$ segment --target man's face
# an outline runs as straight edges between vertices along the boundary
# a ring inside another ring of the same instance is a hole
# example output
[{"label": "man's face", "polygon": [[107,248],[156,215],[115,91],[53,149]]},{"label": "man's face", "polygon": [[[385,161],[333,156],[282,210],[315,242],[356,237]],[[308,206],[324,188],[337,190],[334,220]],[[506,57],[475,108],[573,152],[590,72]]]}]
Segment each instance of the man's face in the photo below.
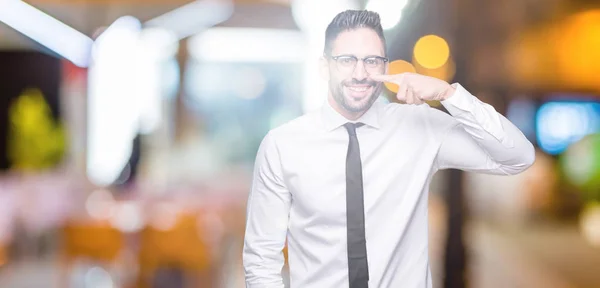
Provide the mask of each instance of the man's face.
[{"label": "man's face", "polygon": [[371,80],[369,76],[375,74],[384,74],[387,67],[387,62],[381,60],[385,57],[383,44],[377,33],[367,27],[343,32],[334,41],[332,47],[331,55],[328,55],[329,84],[330,94],[339,106],[349,112],[354,113],[359,113],[368,110],[380,94],[382,87],[382,83]]}]

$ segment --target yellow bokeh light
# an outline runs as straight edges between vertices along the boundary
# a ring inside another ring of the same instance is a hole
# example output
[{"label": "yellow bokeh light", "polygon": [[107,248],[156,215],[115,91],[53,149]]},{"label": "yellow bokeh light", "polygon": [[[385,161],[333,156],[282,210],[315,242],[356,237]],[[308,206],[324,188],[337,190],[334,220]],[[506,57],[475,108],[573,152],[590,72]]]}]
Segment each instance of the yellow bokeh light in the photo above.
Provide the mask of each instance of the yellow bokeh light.
[{"label": "yellow bokeh light", "polygon": [[555,22],[533,27],[519,33],[512,38],[506,50],[506,68],[508,72],[508,76],[513,85],[521,89],[589,91],[600,91],[600,82],[598,78],[600,71],[600,47],[600,9],[595,9],[575,13]]},{"label": "yellow bokeh light", "polygon": [[432,69],[427,68],[423,66],[415,59],[413,59],[415,69],[417,73],[440,79],[448,82],[452,80],[454,76],[456,71],[456,67],[454,62],[451,56],[442,66]]},{"label": "yellow bokeh light", "polygon": [[600,45],[600,10],[592,10],[575,14],[567,19],[556,31],[556,39],[558,39],[553,46],[557,57],[558,67],[557,72],[561,80],[570,86],[576,89],[588,89],[596,87],[600,87],[598,79],[598,74],[600,71]]},{"label": "yellow bokeh light", "polygon": [[414,47],[413,54],[414,59],[423,67],[429,69],[435,69],[441,67],[446,63],[450,56],[450,50],[447,42],[442,38],[436,35],[428,35],[423,37],[418,40]]},{"label": "yellow bokeh light", "polygon": [[[399,74],[408,72],[415,73],[416,71],[415,67],[409,62],[402,60],[396,60],[391,62],[390,61],[388,68],[388,74],[392,75],[397,74]],[[398,85],[386,82],[384,83],[385,87],[394,93],[397,93],[399,89]]]}]

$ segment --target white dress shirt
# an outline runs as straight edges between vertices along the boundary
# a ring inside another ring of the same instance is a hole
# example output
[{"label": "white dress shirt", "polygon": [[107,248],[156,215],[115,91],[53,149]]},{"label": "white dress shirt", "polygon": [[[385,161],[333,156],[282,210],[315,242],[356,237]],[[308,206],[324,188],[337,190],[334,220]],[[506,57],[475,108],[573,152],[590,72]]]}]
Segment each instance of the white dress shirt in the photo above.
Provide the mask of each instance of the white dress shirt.
[{"label": "white dress shirt", "polygon": [[326,102],[321,109],[304,115],[270,131],[263,140],[257,154],[253,181],[248,201],[243,260],[248,288],[284,287],[281,271],[285,261],[282,251],[287,239],[290,273],[291,288],[332,288],[349,287],[346,236],[345,164],[349,135],[342,125],[347,122],[361,122],[365,125],[357,129],[363,172],[366,241],[370,280],[369,287],[394,288],[432,288],[428,251],[428,194],[430,181],[437,170],[450,168],[502,175],[516,174],[528,168],[534,161],[534,147],[517,128],[491,106],[480,101],[458,84],[453,84],[457,92],[442,103],[451,115],[427,106],[377,102],[357,121],[349,121],[337,112]]}]

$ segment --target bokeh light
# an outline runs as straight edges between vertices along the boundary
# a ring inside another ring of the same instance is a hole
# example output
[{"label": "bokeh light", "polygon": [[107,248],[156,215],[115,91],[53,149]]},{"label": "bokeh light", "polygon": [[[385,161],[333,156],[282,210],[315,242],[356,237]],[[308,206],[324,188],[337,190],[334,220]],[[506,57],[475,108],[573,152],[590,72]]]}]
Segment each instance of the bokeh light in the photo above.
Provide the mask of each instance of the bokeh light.
[{"label": "bokeh light", "polygon": [[550,154],[556,155],[562,152],[572,143],[579,140],[586,135],[597,132],[600,128],[600,103],[588,102],[549,102],[544,104],[540,107],[536,116],[536,121],[537,139],[541,149]]},{"label": "bokeh light", "polygon": [[115,287],[113,280],[109,272],[101,267],[96,266],[88,270],[85,275],[85,287],[111,288]]},{"label": "bokeh light", "polygon": [[571,86],[578,87],[600,88],[598,77],[598,73],[600,73],[600,45],[600,10],[592,10],[576,14],[569,18],[560,25],[556,35],[558,41],[553,42],[557,45],[550,45],[555,49],[555,53],[557,57],[559,70],[556,71],[560,78]]},{"label": "bokeh light", "polygon": [[143,228],[145,224],[142,215],[141,206],[139,202],[133,201],[121,201],[116,204],[115,210],[112,216],[109,220],[112,226],[124,232],[129,233],[137,232]]},{"label": "bokeh light", "polygon": [[443,66],[448,60],[450,56],[450,51],[448,43],[444,39],[439,36],[435,35],[427,35],[420,38],[416,43],[414,47],[413,54],[416,61],[423,67],[429,69],[435,69]]},{"label": "bokeh light", "polygon": [[87,197],[85,205],[87,213],[94,219],[99,220],[107,220],[111,218],[115,211],[115,201],[112,195],[108,190],[103,189],[99,189],[94,191]]},{"label": "bokeh light", "polygon": [[600,247],[600,203],[595,202],[587,205],[584,209],[581,214],[580,221],[580,228],[584,238],[587,242],[596,247]]},{"label": "bokeh light", "polygon": [[348,9],[359,9],[357,1],[347,0],[330,0],[326,1],[316,0],[292,0],[290,3],[292,15],[297,26],[303,31],[308,34],[317,34],[322,35],[332,18],[341,11]]},{"label": "bokeh light", "polygon": [[421,65],[417,60],[413,58],[413,63],[417,73],[433,77],[449,82],[453,79],[456,72],[456,67],[455,63],[450,56],[443,65],[433,69],[427,68]]},{"label": "bokeh light", "polygon": [[400,21],[402,17],[403,10],[407,5],[409,1],[407,0],[371,0],[367,3],[366,10],[374,11],[380,14],[382,29],[388,30],[394,28]]},{"label": "bokeh light", "polygon": [[585,193],[584,198],[588,198],[592,199],[600,197],[600,195],[595,195],[600,185],[600,134],[593,134],[585,137],[579,141],[571,145],[560,158],[560,161],[566,180],[581,190]]},{"label": "bokeh light", "polygon": [[[99,5],[92,7],[110,12],[108,17],[86,17],[67,4],[49,11],[74,27],[66,34],[65,25],[40,25],[29,9],[1,9],[26,5],[12,0],[0,1],[0,39],[6,51],[1,53],[4,84],[7,155],[0,157],[0,198],[0,271],[0,287],[42,287],[69,284],[74,287],[172,287],[177,286],[244,287],[248,281],[243,259],[248,207],[258,150],[266,134],[303,114],[317,112],[327,101],[330,84],[323,53],[326,26],[340,11],[364,9],[379,13],[389,52],[386,75],[420,74],[450,83],[457,82],[516,125],[534,145],[535,163],[517,175],[493,175],[473,168],[459,173],[442,169],[425,184],[428,200],[419,202],[430,214],[417,220],[431,227],[428,240],[431,266],[423,275],[440,284],[448,274],[475,287],[501,286],[506,287],[599,287],[600,239],[600,43],[600,8],[583,1],[549,1],[532,10],[526,0],[497,5],[468,1],[457,6],[445,1],[397,0],[209,0]],[[395,96],[406,84],[383,83],[377,102],[400,102]],[[281,243],[285,262],[281,270],[283,286],[289,287],[288,243]],[[373,47],[359,43],[344,53],[366,56]],[[279,231],[288,230],[288,218],[280,217],[271,223]],[[373,173],[393,180],[392,170],[381,167]],[[464,239],[446,241],[467,228]],[[505,161],[512,155],[490,152]],[[461,254],[474,250],[467,262]],[[425,101],[442,109],[440,101]]]},{"label": "bokeh light", "polygon": [[150,214],[148,215],[149,219],[149,224],[155,229],[162,231],[168,231],[172,229],[176,225],[181,209],[175,203],[167,202],[161,202],[155,204]]},{"label": "bokeh light", "polygon": [[597,80],[597,76],[600,72],[600,54],[595,51],[600,51],[600,10],[596,9],[577,13],[566,17],[562,20],[532,27],[512,37],[506,49],[507,68],[510,72],[508,76],[512,82],[524,89],[580,90],[587,90],[600,91],[600,81]]}]

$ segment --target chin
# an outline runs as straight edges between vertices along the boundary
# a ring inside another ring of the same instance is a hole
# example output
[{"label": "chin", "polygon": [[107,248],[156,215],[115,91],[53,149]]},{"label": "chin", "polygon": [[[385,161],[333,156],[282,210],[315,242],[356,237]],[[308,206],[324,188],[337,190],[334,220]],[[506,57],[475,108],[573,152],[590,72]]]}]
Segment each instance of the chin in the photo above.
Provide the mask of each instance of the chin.
[{"label": "chin", "polygon": [[350,112],[363,112],[369,109],[373,101],[371,101],[372,97],[366,97],[361,99],[357,99],[353,97],[346,95],[345,96],[345,103],[344,108]]}]

